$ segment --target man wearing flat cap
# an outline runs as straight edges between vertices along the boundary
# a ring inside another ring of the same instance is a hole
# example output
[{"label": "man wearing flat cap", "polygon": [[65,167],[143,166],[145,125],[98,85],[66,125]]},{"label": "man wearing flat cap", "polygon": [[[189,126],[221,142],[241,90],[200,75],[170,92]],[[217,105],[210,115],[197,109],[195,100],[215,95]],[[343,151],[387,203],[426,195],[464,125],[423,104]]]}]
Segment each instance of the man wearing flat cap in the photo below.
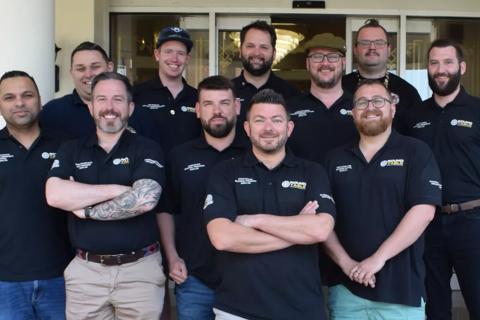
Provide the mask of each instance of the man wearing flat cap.
[{"label": "man wearing flat cap", "polygon": [[154,78],[135,87],[134,92],[135,111],[129,123],[137,132],[156,141],[166,153],[174,146],[198,137],[201,131],[200,125],[196,117],[195,106],[197,99],[197,90],[187,84],[182,74],[186,67],[190,58],[190,54],[193,44],[189,34],[184,29],[177,27],[167,27],[160,31],[154,52],[154,56],[159,65],[158,73]]},{"label": "man wearing flat cap", "polygon": [[306,56],[306,68],[309,73],[311,81],[310,91],[302,94],[288,101],[289,111],[292,119],[295,123],[295,129],[289,140],[289,147],[299,156],[310,160],[322,163],[325,155],[329,150],[353,140],[357,134],[352,118],[352,96],[348,93],[344,92],[341,85],[341,81],[345,68],[345,41],[341,38],[330,33],[324,33],[315,36],[305,44]]}]

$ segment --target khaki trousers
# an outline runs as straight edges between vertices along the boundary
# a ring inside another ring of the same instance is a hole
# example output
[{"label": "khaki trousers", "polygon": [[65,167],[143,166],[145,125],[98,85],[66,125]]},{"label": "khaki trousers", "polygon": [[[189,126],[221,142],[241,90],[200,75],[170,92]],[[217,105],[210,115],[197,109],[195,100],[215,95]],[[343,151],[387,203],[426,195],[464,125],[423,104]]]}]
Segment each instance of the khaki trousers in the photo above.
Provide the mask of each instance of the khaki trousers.
[{"label": "khaki trousers", "polygon": [[99,263],[91,262],[75,257],[64,271],[66,290],[66,315],[69,320],[86,319],[107,320],[140,319],[150,320],[159,318],[162,310],[165,291],[165,276],[163,272],[160,252],[142,258],[137,261],[117,266],[105,266]]}]

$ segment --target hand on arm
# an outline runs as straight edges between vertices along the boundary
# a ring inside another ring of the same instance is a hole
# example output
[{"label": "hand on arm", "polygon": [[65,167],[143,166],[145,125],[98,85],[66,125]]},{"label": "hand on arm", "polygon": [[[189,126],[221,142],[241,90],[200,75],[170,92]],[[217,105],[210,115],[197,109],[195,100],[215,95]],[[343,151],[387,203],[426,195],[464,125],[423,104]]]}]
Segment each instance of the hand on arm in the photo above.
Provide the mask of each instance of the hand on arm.
[{"label": "hand on arm", "polygon": [[188,272],[184,260],[180,258],[177,252],[175,245],[175,229],[174,220],[172,215],[166,212],[161,213],[157,214],[157,223],[159,227],[160,231],[161,242],[164,249],[169,266],[169,275],[173,281],[174,280],[176,284],[180,284],[184,282],[188,276]]},{"label": "hand on arm", "polygon": [[326,213],[315,214],[315,210],[319,207],[317,201],[309,201],[300,212],[298,215],[290,216],[279,216],[267,214],[243,215],[237,217],[236,222],[243,225],[259,230],[285,240],[285,241],[296,244],[312,244],[325,241],[332,230],[333,230],[334,220],[332,216]]},{"label": "hand on arm", "polygon": [[365,284],[371,276],[380,271],[388,260],[397,255],[415,242],[422,234],[434,216],[435,210],[434,205],[420,204],[412,207],[404,216],[394,231],[382,244],[373,255],[359,263],[351,272],[356,281]]},{"label": "hand on arm", "polygon": [[267,233],[231,221],[225,218],[217,218],[210,221],[207,225],[207,231],[211,242],[216,249],[222,251],[227,251],[241,253],[261,253],[274,251],[286,248],[294,244]]},{"label": "hand on arm", "polygon": [[126,186],[114,184],[95,185],[91,185],[74,181],[72,177],[68,180],[56,177],[52,177],[47,180],[46,187],[46,198],[49,205],[67,211],[73,211],[78,210],[103,202],[110,200],[130,190],[131,186]]}]

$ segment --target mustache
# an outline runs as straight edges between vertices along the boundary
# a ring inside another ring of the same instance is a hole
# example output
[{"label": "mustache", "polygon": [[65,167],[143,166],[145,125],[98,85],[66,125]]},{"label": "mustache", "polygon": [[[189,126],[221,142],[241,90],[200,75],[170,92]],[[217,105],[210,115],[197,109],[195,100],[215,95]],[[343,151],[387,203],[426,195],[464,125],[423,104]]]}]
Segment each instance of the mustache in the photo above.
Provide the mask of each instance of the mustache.
[{"label": "mustache", "polygon": [[382,114],[382,112],[376,109],[374,110],[369,110],[365,111],[363,115],[362,114],[362,118],[367,118],[367,117],[372,115],[377,116],[381,116]]},{"label": "mustache", "polygon": [[451,78],[451,75],[448,73],[445,72],[441,73],[437,73],[433,75],[433,78],[446,77]]},{"label": "mustache", "polygon": [[325,71],[323,70],[331,71],[335,71],[335,68],[330,66],[320,66],[322,67],[318,68],[318,71]]},{"label": "mustache", "polygon": [[374,49],[370,49],[367,53],[366,55],[368,56],[369,55],[374,55],[379,56],[379,53]]},{"label": "mustache", "polygon": [[113,115],[117,117],[120,117],[121,116],[120,113],[117,112],[112,110],[104,110],[106,111],[99,112],[99,116],[101,117],[107,115]]}]

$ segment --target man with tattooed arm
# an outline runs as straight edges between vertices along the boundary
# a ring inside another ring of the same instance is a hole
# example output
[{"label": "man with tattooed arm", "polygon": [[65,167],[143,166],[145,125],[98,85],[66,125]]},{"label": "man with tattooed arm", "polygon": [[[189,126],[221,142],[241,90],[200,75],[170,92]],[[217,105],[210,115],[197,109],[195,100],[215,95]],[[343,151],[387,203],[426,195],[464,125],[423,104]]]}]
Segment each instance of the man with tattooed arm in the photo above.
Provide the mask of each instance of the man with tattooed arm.
[{"label": "man with tattooed arm", "polygon": [[53,164],[46,187],[47,202],[52,206],[72,212],[69,216],[69,231],[72,244],[76,251],[76,257],[64,271],[67,299],[67,319],[158,319],[162,309],[165,278],[158,249],[158,237],[154,209],[160,196],[164,182],[163,154],[160,147],[154,142],[126,130],[128,121],[134,107],[132,100],[131,85],[126,77],[112,72],[105,72],[95,77],[92,83],[92,98],[88,105],[96,125],[96,133],[81,139],[68,142],[61,147]]}]

